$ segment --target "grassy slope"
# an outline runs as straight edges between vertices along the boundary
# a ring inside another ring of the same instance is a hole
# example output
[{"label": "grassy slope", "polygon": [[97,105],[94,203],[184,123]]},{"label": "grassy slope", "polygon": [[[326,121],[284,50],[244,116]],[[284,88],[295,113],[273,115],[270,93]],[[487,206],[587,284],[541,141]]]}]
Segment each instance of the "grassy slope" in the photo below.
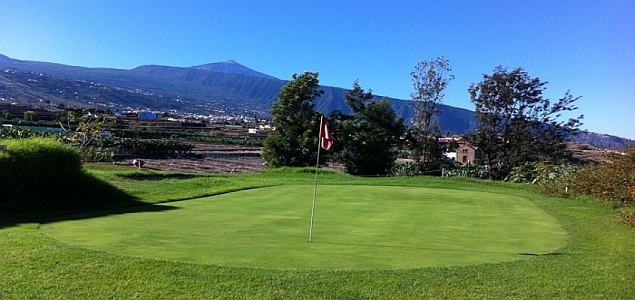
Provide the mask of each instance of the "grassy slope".
[{"label": "grassy slope", "polygon": [[[380,271],[318,271],[236,268],[145,259],[116,255],[69,246],[47,237],[40,232],[36,223],[25,224],[0,230],[0,298],[204,298],[208,297],[241,298],[447,298],[523,298],[527,299],[546,298],[633,299],[635,294],[635,232],[618,223],[612,209],[592,200],[555,199],[537,195],[524,186],[456,179],[422,178],[386,178],[370,179],[324,174],[319,179],[322,184],[351,184],[420,186],[463,189],[494,192],[525,197],[558,220],[570,236],[569,243],[554,255],[537,256],[528,260],[460,267]],[[114,182],[123,189],[151,203],[207,195],[256,186],[300,183],[312,184],[313,174],[270,173],[198,178],[185,181],[170,180],[141,182],[122,178],[107,169],[91,169],[93,174]]]}]

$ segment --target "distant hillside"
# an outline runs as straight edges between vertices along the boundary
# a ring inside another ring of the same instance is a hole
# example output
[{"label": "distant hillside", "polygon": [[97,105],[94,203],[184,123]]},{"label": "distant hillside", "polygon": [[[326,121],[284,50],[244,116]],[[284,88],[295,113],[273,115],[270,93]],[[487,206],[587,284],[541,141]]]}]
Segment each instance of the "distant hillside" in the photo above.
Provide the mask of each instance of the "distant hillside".
[{"label": "distant hillside", "polygon": [[5,102],[16,102],[33,106],[46,107],[62,105],[72,107],[90,107],[95,108],[98,104],[100,109],[113,109],[122,108],[167,111],[175,110],[184,111],[191,107],[196,107],[197,103],[191,99],[180,97],[170,97],[152,92],[136,89],[128,89],[102,85],[81,80],[72,80],[56,77],[51,75],[20,70],[6,69],[0,72],[0,101]]},{"label": "distant hillside", "polygon": [[610,135],[583,131],[574,138],[573,141],[580,143],[588,144],[598,148],[609,149],[622,149],[628,146],[635,146],[635,141],[628,139]]},{"label": "distant hillside", "polygon": [[[87,68],[44,62],[25,61],[13,59],[0,55],[0,78],[0,97],[17,101],[49,101],[74,105],[82,103],[93,105],[97,102],[96,87],[99,86],[99,103],[115,108],[145,109],[159,111],[173,110],[183,112],[204,114],[227,113],[249,116],[256,114],[262,117],[268,117],[268,110],[276,99],[280,88],[288,82],[245,67],[233,61],[207,64],[187,68],[152,65],[141,66],[130,70],[103,68]],[[440,114],[434,117],[439,120],[441,133],[459,134],[473,133],[479,125],[471,110],[442,105]],[[345,113],[351,112],[344,101],[345,88],[321,86],[325,94],[315,101],[316,109],[328,115],[335,110],[340,110]],[[607,148],[630,142],[628,140],[606,135],[585,134],[576,141]],[[399,116],[409,123],[414,113],[409,106],[410,101],[388,98],[389,101]]]}]

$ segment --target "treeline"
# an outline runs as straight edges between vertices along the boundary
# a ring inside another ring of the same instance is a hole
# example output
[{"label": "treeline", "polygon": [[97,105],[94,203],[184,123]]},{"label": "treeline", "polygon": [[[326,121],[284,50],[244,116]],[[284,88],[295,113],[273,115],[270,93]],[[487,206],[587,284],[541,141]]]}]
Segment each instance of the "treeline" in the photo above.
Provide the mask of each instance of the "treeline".
[{"label": "treeline", "polygon": [[[263,147],[263,157],[269,167],[301,167],[332,162],[343,163],[348,173],[356,175],[424,174],[445,175],[460,175],[499,180],[508,179],[513,169],[526,163],[543,162],[554,164],[564,163],[571,157],[571,153],[566,147],[565,141],[578,130],[582,116],[564,121],[559,120],[561,113],[577,110],[574,104],[580,97],[574,97],[567,91],[562,98],[554,101],[542,97],[547,83],[531,76],[520,68],[511,70],[498,66],[491,75],[483,75],[482,81],[471,85],[468,90],[479,124],[476,134],[465,135],[462,140],[478,150],[478,157],[470,162],[478,167],[466,166],[444,159],[443,154],[449,149],[439,141],[443,135],[440,131],[436,116],[440,111],[445,88],[454,78],[448,59],[439,58],[418,62],[411,74],[413,90],[411,105],[415,111],[411,128],[406,128],[385,99],[375,102],[371,91],[364,91],[355,80],[352,89],[346,92],[345,101],[352,111],[350,115],[335,110],[327,119],[336,141],[331,151],[318,154],[317,145],[319,126],[319,114],[315,110],[313,101],[323,94],[319,88],[318,73],[308,72],[299,75],[294,74],[289,82],[282,88],[270,111],[273,117],[272,123],[280,134],[266,138]],[[398,152],[408,151],[407,157],[413,161],[410,165],[394,167]]]}]

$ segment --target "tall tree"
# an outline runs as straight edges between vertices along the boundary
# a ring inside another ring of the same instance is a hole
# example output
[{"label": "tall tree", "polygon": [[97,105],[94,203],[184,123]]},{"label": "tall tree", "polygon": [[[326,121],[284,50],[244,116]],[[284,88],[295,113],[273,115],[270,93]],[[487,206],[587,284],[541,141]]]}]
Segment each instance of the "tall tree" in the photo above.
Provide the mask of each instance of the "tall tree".
[{"label": "tall tree", "polygon": [[570,155],[566,148],[565,142],[571,135],[576,133],[581,123],[583,115],[563,121],[559,120],[562,112],[577,110],[573,103],[581,97],[574,97],[567,91],[564,96],[554,103],[542,96],[548,82],[530,76],[521,67],[510,71],[498,65],[492,75],[484,74],[481,82],[477,84],[472,84],[469,88],[470,97],[475,106],[475,116],[479,121],[479,126],[474,137],[474,142],[479,148],[483,155],[483,162],[489,166],[489,178],[494,179],[504,179],[510,172],[512,168],[526,162],[545,161],[557,162],[566,158]]},{"label": "tall tree", "polygon": [[262,156],[268,167],[275,167],[290,166],[294,167],[309,166],[315,162],[317,154],[317,142],[319,131],[319,114],[315,111],[313,101],[322,95],[323,91],[319,90],[318,72],[305,72],[299,75],[293,74],[291,80],[280,90],[277,101],[273,103],[270,112],[273,116],[272,124],[276,129],[277,134],[268,136],[264,141]]},{"label": "tall tree", "polygon": [[334,158],[344,164],[347,173],[355,175],[385,175],[389,173],[395,161],[397,153],[393,148],[399,141],[405,130],[402,118],[398,118],[392,107],[385,98],[375,102],[372,91],[365,92],[355,80],[352,89],[345,93],[345,100],[353,113],[352,115],[344,115],[337,111],[331,115],[338,138],[338,143],[335,144],[334,153]]},{"label": "tall tree", "polygon": [[454,75],[451,74],[451,68],[448,60],[441,57],[425,61],[419,61],[411,74],[412,78],[412,86],[415,91],[411,94],[412,104],[414,112],[413,126],[409,132],[410,147],[418,163],[423,171],[438,169],[440,164],[442,151],[439,145],[438,140],[441,135],[438,126],[438,121],[433,119],[434,115],[440,113],[439,107],[444,96],[443,92],[450,81],[454,79]]}]

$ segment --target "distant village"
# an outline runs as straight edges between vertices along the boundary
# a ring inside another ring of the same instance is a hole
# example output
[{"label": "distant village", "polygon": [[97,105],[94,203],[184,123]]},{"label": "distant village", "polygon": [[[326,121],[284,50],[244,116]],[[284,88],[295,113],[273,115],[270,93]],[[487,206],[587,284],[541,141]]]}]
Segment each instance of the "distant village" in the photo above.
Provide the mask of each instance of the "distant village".
[{"label": "distant village", "polygon": [[270,120],[260,119],[254,116],[230,115],[207,116],[195,114],[186,114],[180,115],[164,113],[159,113],[147,111],[138,112],[132,111],[117,111],[110,115],[106,116],[106,119],[115,119],[129,127],[136,128],[144,128],[148,130],[166,130],[164,131],[177,130],[205,131],[212,136],[224,136],[263,139],[276,130],[270,126]]},{"label": "distant village", "polygon": [[[134,110],[98,111],[94,109],[84,110],[87,117],[104,116],[106,120],[121,126],[151,130],[169,130],[207,131],[209,135],[239,137],[263,139],[276,129],[270,126],[270,120],[259,118],[255,115],[250,116],[235,114],[203,115],[199,114],[168,112],[138,111]],[[17,105],[0,102],[0,116],[4,119],[25,119],[30,115],[38,121],[46,121],[53,122],[59,119],[59,115],[63,108],[54,109],[34,106]]]},{"label": "distant village", "polygon": [[[275,128],[270,125],[270,119],[259,118],[255,115],[250,116],[237,114],[206,115],[187,113],[178,114],[174,111],[170,112],[138,111],[134,110],[108,111],[99,111],[109,123],[123,127],[147,130],[166,131],[189,131],[198,132],[212,136],[220,136],[244,138],[263,140],[270,134],[275,134]],[[443,155],[445,159],[465,164],[473,162],[481,157],[480,151],[465,141],[462,134],[439,138],[439,143],[444,150]],[[12,105],[0,102],[0,117],[21,118],[29,114],[37,115],[37,119],[41,121],[57,121],[60,108],[54,109],[49,108],[18,105]],[[94,109],[86,111],[86,117],[97,117]],[[51,127],[50,130],[59,131],[59,127]],[[5,124],[2,126],[11,126]]]}]

